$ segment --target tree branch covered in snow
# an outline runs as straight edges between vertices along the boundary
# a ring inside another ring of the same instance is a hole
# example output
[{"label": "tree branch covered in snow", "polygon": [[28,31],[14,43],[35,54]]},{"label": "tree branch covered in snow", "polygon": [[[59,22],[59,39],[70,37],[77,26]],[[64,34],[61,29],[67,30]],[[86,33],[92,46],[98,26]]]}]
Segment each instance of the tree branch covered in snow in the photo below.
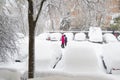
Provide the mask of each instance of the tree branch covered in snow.
[{"label": "tree branch covered in snow", "polygon": [[16,20],[12,19],[13,18],[7,17],[7,16],[3,14],[4,15],[0,15],[0,61],[4,62],[13,57],[15,53],[16,54],[18,53],[17,50],[18,52],[17,48],[16,43],[18,36],[17,38],[16,29],[17,29],[16,25],[13,24],[16,23]]}]

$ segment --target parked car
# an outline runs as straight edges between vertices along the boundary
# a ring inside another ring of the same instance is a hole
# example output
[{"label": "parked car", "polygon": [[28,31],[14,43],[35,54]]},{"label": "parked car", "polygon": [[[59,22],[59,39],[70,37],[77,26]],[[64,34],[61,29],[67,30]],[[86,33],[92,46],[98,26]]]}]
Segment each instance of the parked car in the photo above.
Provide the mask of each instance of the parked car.
[{"label": "parked car", "polygon": [[86,36],[85,33],[76,33],[74,39],[74,40],[78,41],[82,41],[86,40]]},{"label": "parked car", "polygon": [[117,38],[112,34],[111,33],[107,33],[103,35],[103,40],[105,43],[118,42]]}]

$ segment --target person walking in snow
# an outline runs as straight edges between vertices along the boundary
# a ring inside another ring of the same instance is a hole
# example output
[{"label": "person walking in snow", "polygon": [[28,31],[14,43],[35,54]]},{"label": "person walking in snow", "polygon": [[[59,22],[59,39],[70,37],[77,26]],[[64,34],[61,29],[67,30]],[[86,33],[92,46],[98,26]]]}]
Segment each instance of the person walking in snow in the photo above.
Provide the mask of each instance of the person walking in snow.
[{"label": "person walking in snow", "polygon": [[64,35],[65,41],[65,46],[67,46],[67,39],[66,35]]},{"label": "person walking in snow", "polygon": [[63,36],[62,34],[61,41],[61,47],[64,48],[65,40],[64,34]]}]

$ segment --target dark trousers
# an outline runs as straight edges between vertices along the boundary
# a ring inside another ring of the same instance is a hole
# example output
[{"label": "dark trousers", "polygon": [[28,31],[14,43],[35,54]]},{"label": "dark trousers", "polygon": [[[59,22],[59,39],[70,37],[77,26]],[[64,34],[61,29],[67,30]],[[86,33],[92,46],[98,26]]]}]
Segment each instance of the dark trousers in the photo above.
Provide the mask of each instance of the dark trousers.
[{"label": "dark trousers", "polygon": [[61,47],[64,48],[64,44],[61,44]]},{"label": "dark trousers", "polygon": [[65,42],[65,46],[67,46],[67,42]]}]

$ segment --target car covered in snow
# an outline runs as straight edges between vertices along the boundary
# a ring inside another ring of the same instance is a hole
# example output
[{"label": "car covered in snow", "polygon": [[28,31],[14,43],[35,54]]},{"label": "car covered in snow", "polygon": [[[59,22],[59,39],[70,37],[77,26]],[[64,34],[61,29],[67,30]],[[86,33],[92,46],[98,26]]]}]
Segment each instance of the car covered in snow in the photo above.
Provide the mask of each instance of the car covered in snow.
[{"label": "car covered in snow", "polygon": [[36,49],[35,52],[35,65],[37,70],[46,70],[53,69],[61,57],[62,56],[61,47],[60,45],[56,43],[52,43],[51,41],[43,40],[39,40],[39,36],[37,40],[36,38],[35,49]]},{"label": "car covered in snow", "polygon": [[81,33],[83,32],[79,33],[76,33],[74,39],[76,41],[82,41],[86,40],[86,36],[85,33]]},{"label": "car covered in snow", "polygon": [[60,41],[61,39],[62,34],[60,33],[50,33],[50,40],[53,41]]},{"label": "car covered in snow", "polygon": [[105,33],[103,36],[103,40],[105,43],[118,42],[117,38],[112,34],[110,33]]}]

